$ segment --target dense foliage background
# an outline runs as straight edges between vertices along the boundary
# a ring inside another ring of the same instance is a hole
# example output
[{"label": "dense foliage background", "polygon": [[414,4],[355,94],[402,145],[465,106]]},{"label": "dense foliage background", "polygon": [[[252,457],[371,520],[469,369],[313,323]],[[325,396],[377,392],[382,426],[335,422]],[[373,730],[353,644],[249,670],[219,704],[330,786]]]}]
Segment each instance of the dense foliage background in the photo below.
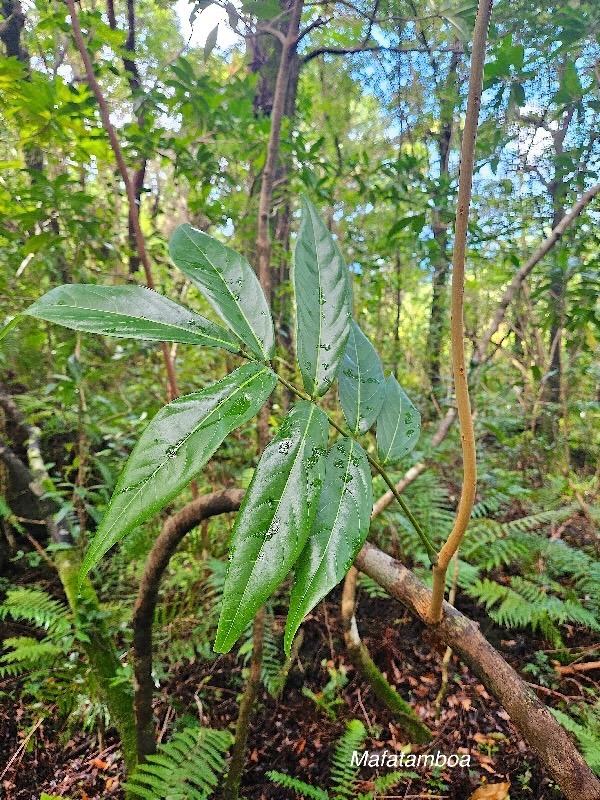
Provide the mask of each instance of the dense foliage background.
[{"label": "dense foliage background", "polygon": [[[424,417],[422,440],[393,477],[424,461],[428,468],[405,490],[412,509],[439,544],[451,527],[461,482],[460,441],[454,427],[436,449],[431,438],[453,401],[448,332],[453,226],[474,4],[439,0],[382,0],[304,3],[299,40],[285,64],[287,85],[268,213],[270,294],[280,359],[292,364],[294,347],[289,268],[303,191],[319,206],[350,267],[355,316]],[[572,732],[591,767],[600,770],[598,494],[600,390],[598,293],[599,211],[592,201],[520,286],[488,348],[473,390],[480,478],[474,515],[451,578],[457,607],[469,614]],[[197,47],[185,40],[171,0],[84,1],[77,7],[86,45],[128,167],[157,290],[213,319],[213,311],[168,258],[168,239],[185,220],[241,251],[257,269],[264,250],[259,218],[289,16],[287,0],[249,0],[241,5],[203,0],[184,9],[200,31],[209,8],[222,7],[223,21]],[[59,0],[3,0],[0,10],[0,290],[3,325],[50,288],[65,283],[146,284],[121,175],[77,48],[66,6]],[[494,10],[485,75],[468,247],[465,323],[470,352],[475,354],[508,283],[581,195],[600,181],[600,10],[594,1],[499,1]],[[61,549],[20,504],[7,455],[0,463],[0,611],[4,649],[0,661],[0,770],[6,797],[122,797],[124,780],[114,728],[83,645],[90,633],[70,611],[54,563]],[[82,553],[102,516],[125,460],[148,421],[168,399],[161,348],[153,343],[93,337],[25,318],[0,343],[1,394],[14,400],[24,424],[39,429],[39,449],[47,468],[43,487]],[[337,590],[309,616],[299,650],[286,661],[282,644],[287,586],[267,607],[261,689],[241,792],[249,798],[295,796],[266,777],[273,768],[326,788],[338,739],[400,748],[411,741],[353,669],[344,651]],[[374,660],[432,730],[441,751],[473,753],[471,770],[425,772],[398,780],[420,796],[465,798],[482,783],[512,782],[511,798],[562,797],[481,684],[431,638],[369,579],[362,578],[357,620]],[[225,730],[234,723],[252,646],[250,629],[243,645],[227,657],[212,653],[231,517],[208,520],[187,536],[165,573],[155,620],[155,713],[162,742],[200,725]],[[180,499],[110,553],[93,575],[101,603],[101,620],[118,650],[123,684],[130,680],[131,613],[144,561],[166,518],[194,495],[247,484],[259,455],[255,423],[237,429]],[[210,384],[239,365],[232,353],[174,344],[170,349],[181,395]],[[428,562],[404,513],[392,505],[372,523],[371,539],[429,581]],[[26,437],[4,405],[0,416],[0,444],[27,465]],[[263,424],[272,436],[291,399],[279,391]],[[346,797],[373,791],[372,774],[346,775]],[[229,747],[228,737],[209,743],[219,753]],[[387,487],[375,476],[375,499]],[[233,46],[219,47],[225,27]],[[335,398],[324,400],[335,416]]]}]

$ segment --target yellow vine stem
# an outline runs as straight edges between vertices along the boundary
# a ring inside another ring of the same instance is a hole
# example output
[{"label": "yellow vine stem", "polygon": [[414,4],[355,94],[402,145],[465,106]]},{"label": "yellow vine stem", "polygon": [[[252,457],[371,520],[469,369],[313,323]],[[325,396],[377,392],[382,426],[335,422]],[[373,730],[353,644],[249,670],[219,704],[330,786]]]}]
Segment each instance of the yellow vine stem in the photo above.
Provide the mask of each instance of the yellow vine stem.
[{"label": "yellow vine stem", "polygon": [[454,244],[451,301],[451,349],[456,401],[461,437],[463,462],[463,484],[458,509],[450,535],[438,554],[437,564],[433,568],[433,589],[428,618],[433,623],[441,621],[447,569],[452,557],[457,550],[468,525],[475,499],[477,479],[475,438],[465,363],[463,306],[467,233],[471,198],[475,148],[480,109],[487,34],[494,0],[480,0],[474,29],[466,116],[462,142]]}]

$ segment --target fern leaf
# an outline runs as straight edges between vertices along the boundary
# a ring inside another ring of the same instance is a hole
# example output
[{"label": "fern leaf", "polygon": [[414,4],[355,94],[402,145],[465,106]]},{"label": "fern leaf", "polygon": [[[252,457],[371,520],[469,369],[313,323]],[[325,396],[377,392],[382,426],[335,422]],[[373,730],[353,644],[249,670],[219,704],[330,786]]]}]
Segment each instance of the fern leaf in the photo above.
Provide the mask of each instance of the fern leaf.
[{"label": "fern leaf", "polygon": [[589,766],[596,774],[600,775],[600,722],[592,712],[588,712],[590,718],[584,721],[592,723],[585,726],[577,722],[571,717],[556,709],[551,709],[552,713],[563,726],[575,735],[579,743],[584,757]]},{"label": "fern leaf", "polygon": [[350,720],[347,725],[346,731],[340,740],[332,756],[332,795],[334,800],[343,800],[354,795],[357,772],[357,767],[353,765],[351,760],[353,752],[361,749],[366,736],[366,730],[364,724],[359,720]]},{"label": "fern leaf", "polygon": [[283,773],[272,770],[266,773],[270,780],[278,785],[291,790],[310,800],[329,800],[329,796],[326,791]]},{"label": "fern leaf", "polygon": [[170,742],[159,746],[157,753],[148,757],[144,764],[140,764],[124,787],[131,793],[147,800],[206,800],[218,784],[226,766],[224,755],[231,743],[231,737],[228,732],[198,727],[189,727],[174,735]]}]

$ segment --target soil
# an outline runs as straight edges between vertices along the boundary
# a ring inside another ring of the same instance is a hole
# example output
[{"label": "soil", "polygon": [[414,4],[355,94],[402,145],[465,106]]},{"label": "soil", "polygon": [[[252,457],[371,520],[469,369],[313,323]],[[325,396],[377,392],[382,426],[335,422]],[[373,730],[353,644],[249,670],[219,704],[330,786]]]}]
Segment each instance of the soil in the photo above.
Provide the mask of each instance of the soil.
[{"label": "soil", "polygon": [[[434,740],[426,747],[411,746],[411,752],[470,755],[470,768],[420,769],[418,778],[407,780],[387,796],[466,800],[478,786],[510,781],[510,800],[559,800],[563,797],[512,725],[506,712],[490,697],[481,683],[454,657],[450,660],[448,690],[438,714],[435,703],[441,684],[441,662],[444,651],[422,625],[391,600],[373,599],[362,593],[357,616],[362,636],[377,664],[435,734]],[[329,782],[332,752],[349,719],[361,719],[371,734],[364,744],[366,750],[398,752],[411,743],[393,717],[373,696],[369,686],[360,680],[345,655],[339,620],[339,589],[304,624],[304,641],[279,700],[262,690],[250,732],[248,760],[240,795],[248,800],[283,800],[296,797],[295,793],[272,784],[266,770],[278,770],[327,789]],[[97,734],[76,733],[65,738],[65,728],[55,721],[41,720],[38,711],[21,703],[18,684],[4,680],[0,702],[0,756],[2,797],[6,800],[38,800],[42,792],[72,800],[122,800],[122,762],[114,731],[108,730],[100,743]],[[243,684],[242,665],[232,656],[223,656],[211,661],[198,660],[177,665],[157,692],[156,713],[160,734],[167,739],[172,721],[187,713],[216,728],[234,727],[238,705],[236,699]],[[534,652],[549,647],[529,634],[508,632],[494,626],[476,606],[463,604],[462,610],[480,622],[487,636],[519,672]],[[585,687],[580,680],[564,675],[557,689],[538,688],[541,697],[551,704],[584,696]],[[323,690],[330,677],[328,667],[346,673],[347,683],[332,695],[330,709],[324,709]],[[361,766],[359,791],[371,789],[373,778],[387,770]],[[590,643],[579,630],[567,631],[566,647],[581,647]],[[283,629],[284,608],[274,622]],[[306,696],[301,687],[311,689],[318,701]]]}]

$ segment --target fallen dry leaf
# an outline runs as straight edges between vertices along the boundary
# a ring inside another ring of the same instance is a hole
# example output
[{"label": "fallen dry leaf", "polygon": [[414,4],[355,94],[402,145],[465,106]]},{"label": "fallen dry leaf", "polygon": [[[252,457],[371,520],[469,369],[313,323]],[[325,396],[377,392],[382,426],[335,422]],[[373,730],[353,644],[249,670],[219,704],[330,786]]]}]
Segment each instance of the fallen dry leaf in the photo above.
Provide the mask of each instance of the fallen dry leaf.
[{"label": "fallen dry leaf", "polygon": [[505,800],[508,798],[508,794],[510,787],[510,782],[504,782],[506,783],[488,784],[482,785],[471,794],[468,800]]}]

